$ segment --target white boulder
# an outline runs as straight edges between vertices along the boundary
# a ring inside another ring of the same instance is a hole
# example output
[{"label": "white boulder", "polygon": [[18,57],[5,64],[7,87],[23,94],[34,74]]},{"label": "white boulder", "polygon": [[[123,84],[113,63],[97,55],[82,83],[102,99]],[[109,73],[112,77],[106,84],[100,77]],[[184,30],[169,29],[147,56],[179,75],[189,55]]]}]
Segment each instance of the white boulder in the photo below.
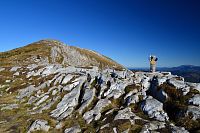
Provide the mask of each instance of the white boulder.
[{"label": "white boulder", "polygon": [[189,100],[189,104],[191,104],[195,105],[200,106],[200,94],[197,94],[195,95],[191,98]]},{"label": "white boulder", "polygon": [[167,113],[164,112],[163,108],[163,104],[157,100],[153,98],[150,95],[148,98],[141,103],[141,108],[145,114],[146,113],[150,118],[155,118],[156,120],[163,121],[167,121],[169,120],[169,116],[168,118]]},{"label": "white boulder", "polygon": [[27,133],[29,133],[42,130],[43,131],[48,132],[50,128],[50,126],[49,126],[47,121],[43,120],[37,120],[33,122],[33,123],[30,127]]},{"label": "white boulder", "polygon": [[70,92],[65,95],[62,99],[60,103],[58,103],[57,108],[51,112],[51,116],[60,120],[64,119],[65,118],[70,115],[73,111],[75,106],[78,104],[78,100],[80,93],[80,87],[77,87],[75,88]]},{"label": "white boulder", "polygon": [[87,112],[83,115],[83,117],[86,121],[88,124],[94,119],[97,120],[99,120],[101,116],[101,113],[102,109],[110,104],[112,104],[110,103],[112,102],[107,99],[100,99],[97,103],[95,107],[91,110]]}]

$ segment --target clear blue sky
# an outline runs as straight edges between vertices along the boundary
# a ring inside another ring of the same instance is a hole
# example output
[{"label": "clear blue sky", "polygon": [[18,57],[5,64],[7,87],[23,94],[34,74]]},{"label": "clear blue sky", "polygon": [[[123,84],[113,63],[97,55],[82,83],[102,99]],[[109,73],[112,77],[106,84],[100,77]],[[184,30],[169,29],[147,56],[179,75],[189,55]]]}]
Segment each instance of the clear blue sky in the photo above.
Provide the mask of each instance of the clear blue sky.
[{"label": "clear blue sky", "polygon": [[185,64],[200,65],[200,0],[115,0],[0,0],[0,52],[23,46],[32,42],[47,38],[56,39],[71,45],[94,50],[112,58],[123,65],[130,67],[148,67],[148,57],[151,53],[157,55],[159,59],[158,66],[176,66]]}]

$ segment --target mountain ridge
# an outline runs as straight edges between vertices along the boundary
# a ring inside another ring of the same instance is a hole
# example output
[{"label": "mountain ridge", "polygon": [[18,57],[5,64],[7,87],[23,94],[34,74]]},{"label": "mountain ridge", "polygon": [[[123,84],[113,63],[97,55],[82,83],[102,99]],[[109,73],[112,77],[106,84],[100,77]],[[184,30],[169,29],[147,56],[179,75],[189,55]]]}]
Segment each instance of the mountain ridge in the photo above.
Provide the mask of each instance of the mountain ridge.
[{"label": "mountain ridge", "polygon": [[42,40],[35,42],[23,47],[0,53],[0,58],[1,64],[2,66],[11,65],[25,65],[33,63],[38,63],[42,64],[49,63],[56,63],[65,65],[80,66],[84,67],[95,66],[102,68],[110,67],[111,68],[120,68],[120,69],[124,68],[124,67],[113,60],[109,58],[94,51],[80,48],[74,46],[70,46],[56,40],[51,40],[47,39],[49,40]]}]

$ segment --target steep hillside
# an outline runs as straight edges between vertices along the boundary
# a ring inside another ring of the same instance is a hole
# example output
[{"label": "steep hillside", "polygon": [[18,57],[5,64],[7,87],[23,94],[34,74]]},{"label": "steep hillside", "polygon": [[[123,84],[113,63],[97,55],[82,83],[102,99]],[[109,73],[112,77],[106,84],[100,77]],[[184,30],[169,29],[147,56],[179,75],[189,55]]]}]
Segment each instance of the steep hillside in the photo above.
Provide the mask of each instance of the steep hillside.
[{"label": "steep hillside", "polygon": [[51,64],[60,64],[68,66],[68,65],[73,66],[85,67],[96,66],[100,68],[114,68],[119,69],[123,68],[123,66],[108,58],[96,52],[90,50],[82,49],[77,47],[65,45],[65,44],[58,41],[52,40],[42,40],[28,45],[24,47],[15,49],[7,52],[4,52],[0,53],[0,66],[23,66],[31,64],[38,64],[42,65]]}]

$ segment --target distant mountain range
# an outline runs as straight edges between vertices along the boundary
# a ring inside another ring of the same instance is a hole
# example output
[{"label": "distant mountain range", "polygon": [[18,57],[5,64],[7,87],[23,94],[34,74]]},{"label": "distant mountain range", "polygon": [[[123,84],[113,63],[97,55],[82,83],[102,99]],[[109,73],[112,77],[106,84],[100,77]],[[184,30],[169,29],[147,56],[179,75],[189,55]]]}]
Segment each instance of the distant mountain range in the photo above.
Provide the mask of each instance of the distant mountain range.
[{"label": "distant mountain range", "polygon": [[[168,71],[172,73],[174,75],[176,75],[181,76],[185,78],[185,81],[190,82],[194,82],[199,83],[200,81],[200,66],[186,65],[180,65],[182,66],[174,67],[158,67],[157,70],[160,71]],[[139,71],[147,71],[150,69],[148,68],[130,68],[130,70]]]}]

